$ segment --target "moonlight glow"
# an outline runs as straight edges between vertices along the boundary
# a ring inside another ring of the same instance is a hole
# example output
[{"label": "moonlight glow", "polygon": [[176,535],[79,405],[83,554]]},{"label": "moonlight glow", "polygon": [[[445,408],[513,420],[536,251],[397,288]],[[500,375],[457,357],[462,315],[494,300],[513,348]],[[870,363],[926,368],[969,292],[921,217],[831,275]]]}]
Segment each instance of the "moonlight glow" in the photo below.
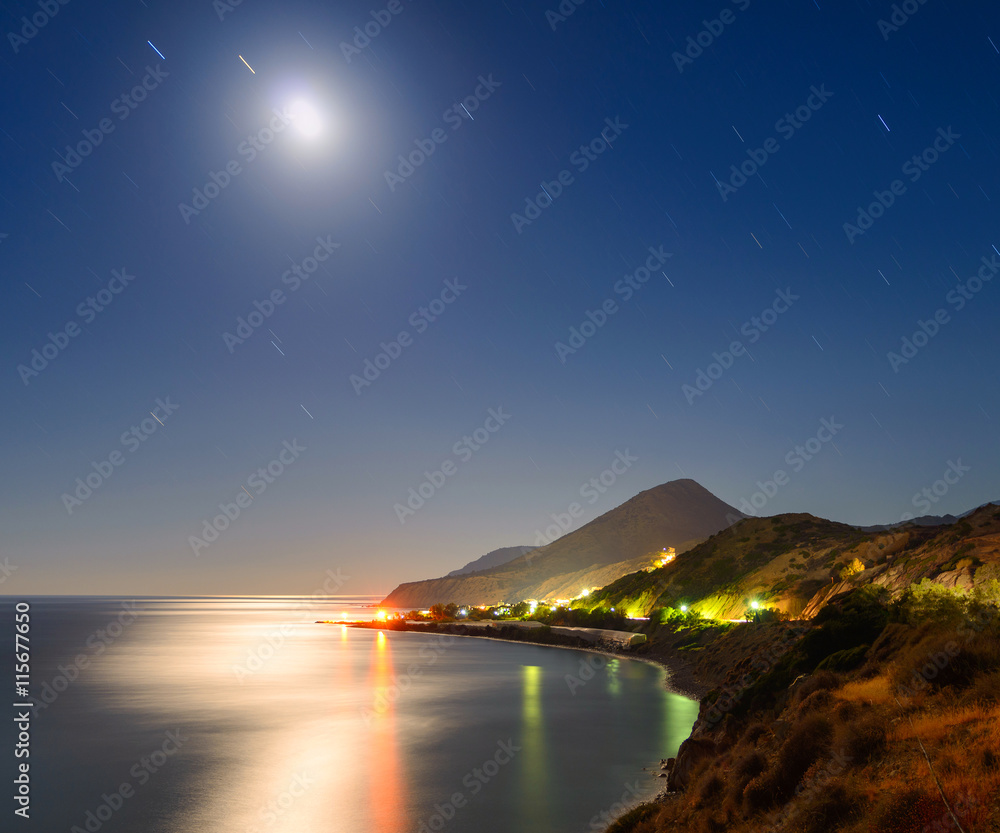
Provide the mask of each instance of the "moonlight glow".
[{"label": "moonlight glow", "polygon": [[318,137],[323,131],[324,125],[319,113],[313,105],[303,100],[297,100],[289,107],[294,127],[304,136],[310,139]]}]

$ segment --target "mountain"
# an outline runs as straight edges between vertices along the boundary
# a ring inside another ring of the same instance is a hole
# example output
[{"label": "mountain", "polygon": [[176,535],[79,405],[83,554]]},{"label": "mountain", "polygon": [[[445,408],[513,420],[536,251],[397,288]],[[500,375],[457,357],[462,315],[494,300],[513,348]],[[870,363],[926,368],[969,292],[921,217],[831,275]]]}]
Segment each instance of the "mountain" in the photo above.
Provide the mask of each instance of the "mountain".
[{"label": "mountain", "polygon": [[613,607],[634,616],[645,616],[657,608],[685,605],[712,619],[742,619],[751,602],[786,613],[794,618],[811,618],[833,597],[865,584],[885,587],[893,596],[925,578],[947,587],[970,588],[975,583],[1000,577],[1000,507],[987,504],[949,523],[926,525],[916,521],[884,531],[862,529],[800,513],[761,518],[747,518],[720,532],[660,569],[630,573],[589,596],[580,606],[593,609]]},{"label": "mountain", "polygon": [[904,527],[908,524],[920,526],[936,526],[952,524],[969,513],[966,513],[961,516],[956,516],[949,514],[941,516],[927,515],[914,518],[907,521],[902,521],[891,524],[880,524],[858,527],[865,532],[877,532]]},{"label": "mountain", "polygon": [[473,573],[401,584],[382,603],[388,607],[421,608],[434,603],[486,604],[526,599],[571,598],[580,595],[582,590],[605,585],[623,575],[654,563],[659,552],[666,546],[681,552],[728,526],[734,518],[745,517],[692,479],[669,482],[640,493],[623,504],[548,545],[531,551],[503,564]]},{"label": "mountain", "polygon": [[[918,517],[888,525],[879,525],[859,527],[866,532],[875,531],[882,531],[902,527],[908,524],[927,526],[949,525],[967,517],[983,508],[983,507],[967,511],[957,516],[951,514],[947,514],[942,516],[928,515]],[[985,506],[1000,506],[1000,501],[993,501]]]},{"label": "mountain", "polygon": [[535,547],[527,546],[516,546],[496,549],[467,564],[461,568],[450,572],[446,577],[451,577],[489,569],[506,563],[535,549]]}]

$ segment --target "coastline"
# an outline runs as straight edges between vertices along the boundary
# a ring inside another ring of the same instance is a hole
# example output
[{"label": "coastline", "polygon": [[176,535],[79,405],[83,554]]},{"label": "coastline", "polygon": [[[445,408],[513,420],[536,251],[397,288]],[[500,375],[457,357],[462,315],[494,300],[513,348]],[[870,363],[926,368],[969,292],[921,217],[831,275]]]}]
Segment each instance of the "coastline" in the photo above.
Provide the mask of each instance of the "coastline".
[{"label": "coastline", "polygon": [[444,633],[455,636],[582,651],[610,657],[636,660],[657,666],[665,672],[663,687],[670,692],[698,702],[713,688],[697,676],[690,660],[678,651],[660,646],[655,650],[648,650],[648,643],[635,649],[615,651],[597,647],[584,641],[549,634],[547,641],[531,638],[530,632],[520,638],[503,635],[503,628],[497,628],[499,634],[461,632],[463,625],[451,623],[420,625],[355,622],[346,624],[350,627],[373,630],[391,630],[418,633],[437,634]]},{"label": "coastline", "polygon": [[[455,633],[463,626],[450,624],[418,625],[354,622],[349,627],[372,630],[393,630],[413,633],[440,634],[518,644],[586,652],[614,658],[640,661],[660,668],[664,673],[662,684],[665,690],[699,703],[711,688],[697,677],[690,661],[676,650],[659,646],[657,650],[650,651],[647,643],[637,648],[641,653],[631,650],[613,651],[596,647],[581,640],[547,634],[550,639],[559,639],[559,642],[530,639],[530,632],[518,631],[522,638],[509,638],[502,635],[491,635],[484,631],[477,633]],[[664,803],[677,794],[669,791],[665,781],[665,759],[661,759],[660,765],[651,767],[643,766],[640,771],[656,782],[648,795],[629,802],[614,816],[605,829],[610,828],[616,820],[643,803]],[[566,644],[575,641],[582,644]]]}]

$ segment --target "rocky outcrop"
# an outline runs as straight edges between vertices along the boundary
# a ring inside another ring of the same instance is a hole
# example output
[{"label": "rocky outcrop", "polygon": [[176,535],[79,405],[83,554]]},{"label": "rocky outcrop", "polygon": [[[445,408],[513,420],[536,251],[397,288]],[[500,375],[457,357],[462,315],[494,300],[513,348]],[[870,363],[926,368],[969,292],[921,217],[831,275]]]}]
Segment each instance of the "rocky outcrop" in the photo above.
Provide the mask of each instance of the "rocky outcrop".
[{"label": "rocky outcrop", "polygon": [[864,543],[858,548],[857,557],[866,564],[877,563],[902,551],[910,543],[912,536],[910,532],[905,531],[896,533],[881,535],[871,541]]},{"label": "rocky outcrop", "polygon": [[838,595],[854,589],[855,583],[851,581],[842,581],[840,582],[832,583],[827,587],[817,592],[809,601],[803,610],[800,618],[805,619],[809,619],[814,618],[819,611],[827,604],[829,600]]},{"label": "rocky outcrop", "polygon": [[669,769],[667,781],[667,789],[672,792],[683,791],[689,786],[692,771],[703,761],[714,757],[717,753],[717,744],[709,739],[689,737],[680,746],[672,765]]}]

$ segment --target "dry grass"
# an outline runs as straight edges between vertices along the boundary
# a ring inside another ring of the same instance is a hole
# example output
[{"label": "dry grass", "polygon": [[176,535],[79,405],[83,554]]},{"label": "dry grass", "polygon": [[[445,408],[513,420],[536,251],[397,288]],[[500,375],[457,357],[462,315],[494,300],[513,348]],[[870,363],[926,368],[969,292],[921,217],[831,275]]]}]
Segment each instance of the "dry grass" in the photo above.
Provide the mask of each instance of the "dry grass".
[{"label": "dry grass", "polygon": [[841,700],[859,702],[871,705],[886,705],[894,703],[894,694],[887,675],[881,674],[873,678],[848,682],[838,690],[837,695]]},{"label": "dry grass", "polygon": [[997,635],[986,630],[962,642],[962,651],[950,657],[936,683],[908,696],[897,687],[921,663],[955,639],[946,629],[889,625],[876,644],[878,657],[862,668],[844,675],[818,671],[797,682],[786,696],[779,688],[773,702],[715,732],[719,753],[696,767],[689,790],[637,825],[630,833],[931,833],[957,829],[951,814],[956,815],[965,833],[998,833],[1000,829],[1000,651]]}]

